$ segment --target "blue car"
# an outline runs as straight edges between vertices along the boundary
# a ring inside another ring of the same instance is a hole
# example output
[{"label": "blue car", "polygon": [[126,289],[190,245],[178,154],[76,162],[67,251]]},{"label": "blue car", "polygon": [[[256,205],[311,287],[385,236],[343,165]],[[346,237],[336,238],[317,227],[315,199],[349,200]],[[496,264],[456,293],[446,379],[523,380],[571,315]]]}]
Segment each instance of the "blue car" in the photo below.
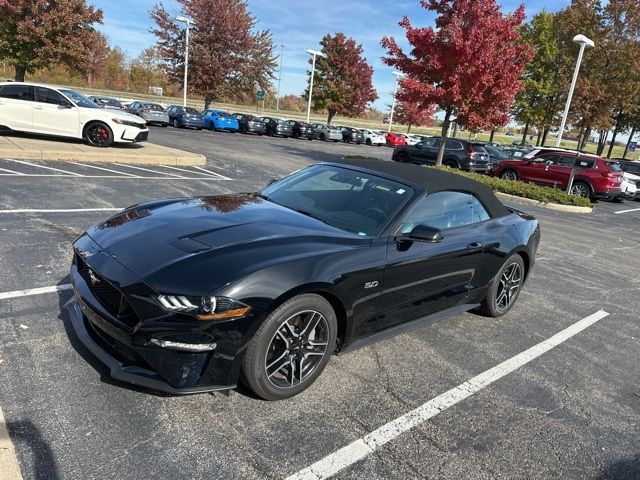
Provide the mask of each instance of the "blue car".
[{"label": "blue car", "polygon": [[204,118],[205,125],[211,130],[226,130],[234,133],[239,130],[239,124],[237,119],[228,113],[220,110],[209,109],[203,111],[202,114]]}]

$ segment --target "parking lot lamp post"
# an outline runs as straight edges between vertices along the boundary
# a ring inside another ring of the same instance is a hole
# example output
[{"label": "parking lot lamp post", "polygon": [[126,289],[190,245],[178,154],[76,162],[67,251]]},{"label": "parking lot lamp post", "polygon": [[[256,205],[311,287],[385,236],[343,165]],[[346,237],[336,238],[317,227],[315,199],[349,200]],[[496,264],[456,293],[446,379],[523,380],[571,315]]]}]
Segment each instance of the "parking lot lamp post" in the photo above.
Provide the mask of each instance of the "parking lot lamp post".
[{"label": "parking lot lamp post", "polygon": [[311,74],[309,91],[308,102],[307,114],[306,118],[306,122],[309,123],[310,119],[310,112],[311,108],[312,94],[314,79],[316,59],[316,56],[320,56],[326,59],[326,55],[319,51],[309,49],[306,52],[313,56],[312,65],[312,70]]},{"label": "parking lot lamp post", "polygon": [[278,84],[277,93],[276,110],[279,110],[280,92],[281,81],[282,69],[282,58],[284,45],[281,44],[281,49],[279,63]]},{"label": "parking lot lamp post", "polygon": [[403,74],[399,72],[395,71],[393,73],[396,77],[395,86],[394,90],[391,110],[389,119],[389,123],[388,132],[391,132],[394,112],[395,108],[397,91],[398,91],[399,81],[403,76]]},{"label": "parking lot lamp post", "polygon": [[183,95],[183,107],[186,107],[187,92],[188,70],[188,62],[189,54],[188,56],[189,43],[189,39],[190,25],[195,24],[195,22],[190,18],[184,16],[180,16],[176,18],[178,21],[186,23],[185,44],[185,60],[184,64]]},{"label": "parking lot lamp post", "polygon": [[561,142],[573,94],[582,59],[585,47],[594,47],[594,42],[585,36],[580,34],[574,37],[573,41],[579,44],[580,48],[570,87],[568,96],[563,114],[559,132],[558,133],[555,146],[559,148]]}]

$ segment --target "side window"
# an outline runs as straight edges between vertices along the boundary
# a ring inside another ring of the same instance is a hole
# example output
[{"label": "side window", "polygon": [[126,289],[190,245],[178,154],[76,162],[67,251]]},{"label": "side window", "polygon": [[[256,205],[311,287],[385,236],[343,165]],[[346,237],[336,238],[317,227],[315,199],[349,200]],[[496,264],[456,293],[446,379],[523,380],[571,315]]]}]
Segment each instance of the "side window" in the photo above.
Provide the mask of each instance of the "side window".
[{"label": "side window", "polygon": [[540,163],[549,165],[553,165],[555,162],[554,160],[555,156],[550,154],[545,154],[547,155],[541,155],[537,157],[536,157],[532,160],[536,163]]},{"label": "side window", "polygon": [[437,139],[433,138],[425,138],[421,143],[422,146],[425,147],[435,147]]},{"label": "side window", "polygon": [[446,140],[445,143],[445,149],[452,150],[461,150],[463,149],[462,145],[459,141],[451,140]]},{"label": "side window", "polygon": [[409,233],[418,223],[441,229],[453,228],[475,223],[479,223],[489,219],[490,217],[486,210],[474,195],[462,192],[444,191],[428,195],[417,202],[408,212],[401,225],[401,233]]},{"label": "side window", "polygon": [[0,90],[0,97],[14,99],[18,100],[33,101],[34,99],[33,91],[33,87],[26,85],[3,85]]},{"label": "side window", "polygon": [[575,156],[568,156],[564,155],[560,158],[559,163],[559,165],[564,166],[572,167],[574,164],[575,160]]}]

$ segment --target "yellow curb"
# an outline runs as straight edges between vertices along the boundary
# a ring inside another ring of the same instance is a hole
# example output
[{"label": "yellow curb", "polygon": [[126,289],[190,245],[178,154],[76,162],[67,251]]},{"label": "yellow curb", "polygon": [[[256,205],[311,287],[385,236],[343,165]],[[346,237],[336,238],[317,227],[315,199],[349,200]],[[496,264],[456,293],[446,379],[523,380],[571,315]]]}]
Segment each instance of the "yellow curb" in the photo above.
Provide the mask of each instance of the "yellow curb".
[{"label": "yellow curb", "polygon": [[22,476],[21,473],[13,445],[7,430],[2,410],[0,408],[0,480],[22,480]]},{"label": "yellow curb", "polygon": [[496,192],[496,196],[502,200],[511,201],[522,204],[536,206],[553,210],[574,213],[592,213],[592,207],[577,206],[552,203],[546,203],[535,200],[504,193]]}]

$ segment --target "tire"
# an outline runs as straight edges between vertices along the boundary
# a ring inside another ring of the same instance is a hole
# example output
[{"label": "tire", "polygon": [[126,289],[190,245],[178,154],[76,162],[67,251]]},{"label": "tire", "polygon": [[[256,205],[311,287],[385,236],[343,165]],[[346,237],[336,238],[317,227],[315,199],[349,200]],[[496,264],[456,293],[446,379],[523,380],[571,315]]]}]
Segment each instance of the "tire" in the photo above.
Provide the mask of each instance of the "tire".
[{"label": "tire", "polygon": [[585,198],[591,198],[591,188],[587,182],[581,181],[577,181],[573,183],[570,194],[579,196]]},{"label": "tire", "polygon": [[443,166],[444,165],[451,168],[460,169],[460,167],[457,161],[453,160],[446,160],[443,162]]},{"label": "tire", "polygon": [[369,139],[368,137],[365,141],[366,145],[371,146],[372,144],[370,137]]},{"label": "tire", "polygon": [[326,135],[322,134],[320,137],[321,142],[322,141],[326,141],[327,139],[326,140]]},{"label": "tire", "polygon": [[[292,298],[274,310],[262,324],[248,344],[243,363],[242,380],[255,394],[266,400],[279,400],[291,397],[303,391],[311,385],[321,373],[330,359],[335,347],[337,331],[337,319],[333,308],[323,297],[313,294],[303,294]],[[309,335],[300,335],[300,329],[305,333],[305,326],[309,327],[316,323]]]},{"label": "tire", "polygon": [[114,136],[110,127],[106,123],[96,121],[94,122],[90,122],[85,128],[83,134],[83,138],[89,145],[102,148],[110,147],[114,141]]},{"label": "tire", "polygon": [[166,128],[168,127],[168,123],[162,123],[161,126],[162,128]]},{"label": "tire", "polygon": [[518,180],[518,175],[516,171],[512,169],[506,169],[500,173],[500,178],[504,180],[511,180],[513,181]]},{"label": "tire", "polygon": [[202,127],[196,127],[197,130],[200,131],[202,130]]},{"label": "tire", "polygon": [[[491,317],[499,317],[507,313],[515,303],[519,295],[524,280],[525,270],[523,258],[518,254],[514,254],[509,257],[493,280],[489,288],[486,296],[482,302],[479,310],[483,315]],[[505,281],[507,286],[505,289]]]},{"label": "tire", "polygon": [[210,131],[215,131],[214,123],[213,122],[209,122],[209,123],[208,127]]},{"label": "tire", "polygon": [[180,128],[180,126],[176,118],[175,120],[174,118],[173,123],[173,127],[176,128]]},{"label": "tire", "polygon": [[410,161],[410,156],[405,152],[399,152],[396,156],[396,161],[400,163],[409,163]]},{"label": "tire", "polygon": [[339,143],[337,142],[339,141],[334,139],[333,142],[335,143]]}]

